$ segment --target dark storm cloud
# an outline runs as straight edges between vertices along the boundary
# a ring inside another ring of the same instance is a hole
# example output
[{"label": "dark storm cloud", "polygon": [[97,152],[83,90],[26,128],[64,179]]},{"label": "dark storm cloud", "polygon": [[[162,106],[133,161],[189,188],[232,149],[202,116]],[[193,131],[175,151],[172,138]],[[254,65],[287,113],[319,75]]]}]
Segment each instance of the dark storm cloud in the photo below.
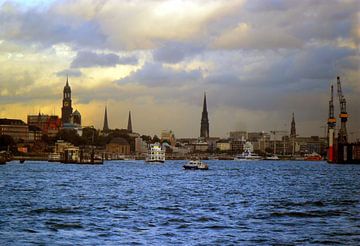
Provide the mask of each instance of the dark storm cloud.
[{"label": "dark storm cloud", "polygon": [[196,82],[202,79],[202,72],[199,70],[183,71],[185,70],[177,70],[164,66],[160,63],[146,63],[142,68],[132,73],[127,77],[118,81],[118,82],[131,83],[135,83],[142,84],[148,86],[166,86],[164,87],[170,86],[177,85],[181,86],[192,82]]},{"label": "dark storm cloud", "polygon": [[129,56],[119,57],[118,55],[110,53],[111,54],[100,54],[88,51],[80,51],[72,62],[71,65],[72,68],[91,67],[113,67],[119,64],[130,65],[134,65],[138,63],[138,61],[137,57],[133,56]]},{"label": "dark storm cloud", "polygon": [[59,77],[68,77],[66,76],[73,77],[78,77],[82,76],[82,72],[80,70],[74,69],[67,69],[60,71],[55,74]]},{"label": "dark storm cloud", "polygon": [[203,51],[205,48],[204,46],[199,44],[193,43],[169,42],[166,42],[166,43],[162,45],[154,51],[153,56],[154,60],[159,62],[170,63],[176,63],[180,62],[186,58],[186,57],[190,57],[195,55]]}]

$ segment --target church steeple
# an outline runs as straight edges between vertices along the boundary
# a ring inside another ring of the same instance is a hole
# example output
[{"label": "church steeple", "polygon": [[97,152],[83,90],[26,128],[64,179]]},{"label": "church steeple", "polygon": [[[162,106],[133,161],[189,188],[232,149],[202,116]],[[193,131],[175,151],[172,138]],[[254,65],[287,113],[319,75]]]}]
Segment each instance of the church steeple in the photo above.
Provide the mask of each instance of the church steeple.
[{"label": "church steeple", "polygon": [[132,124],[131,115],[131,111],[129,111],[128,120],[128,122],[127,129],[129,133],[132,133]]},{"label": "church steeple", "polygon": [[290,132],[290,137],[292,138],[296,138],[296,127],[294,113],[292,115],[291,129]]},{"label": "church steeple", "polygon": [[209,123],[207,107],[206,94],[207,93],[204,93],[203,108],[201,122],[200,137],[205,139],[209,138]]},{"label": "church steeple", "polygon": [[109,132],[110,129],[109,128],[108,122],[107,111],[107,106],[105,106],[104,121],[103,128],[103,132]]},{"label": "church steeple", "polygon": [[68,77],[67,75],[66,85],[64,87],[63,92],[63,96],[62,115],[62,123],[71,123],[71,116],[73,112],[71,94],[71,87],[69,86],[69,82]]}]

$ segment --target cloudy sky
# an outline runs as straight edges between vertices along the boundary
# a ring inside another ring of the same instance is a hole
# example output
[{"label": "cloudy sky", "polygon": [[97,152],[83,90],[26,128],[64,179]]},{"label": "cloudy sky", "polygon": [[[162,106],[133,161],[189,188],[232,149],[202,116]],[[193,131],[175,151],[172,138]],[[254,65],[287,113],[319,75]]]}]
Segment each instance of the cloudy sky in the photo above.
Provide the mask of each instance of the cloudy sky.
[{"label": "cloudy sky", "polygon": [[341,76],[350,116],[349,123],[350,132],[360,131],[360,57],[359,52],[360,30],[360,2],[356,0],[231,0],[227,1],[213,0],[121,0],[0,0],[0,117],[26,119],[27,114],[44,113],[49,114],[61,112],[62,90],[68,73],[73,95],[73,106],[82,113],[84,125],[102,126],[104,107],[108,105],[110,128],[126,128],[128,110],[132,110],[134,130],[144,134],[158,134],[164,129],[172,129],[178,137],[199,136],[203,94],[207,92],[211,136],[226,136],[230,130],[264,131],[290,129],[291,112],[295,112],[298,134],[303,135],[322,134],[327,117],[329,85],[336,82],[336,75]]}]

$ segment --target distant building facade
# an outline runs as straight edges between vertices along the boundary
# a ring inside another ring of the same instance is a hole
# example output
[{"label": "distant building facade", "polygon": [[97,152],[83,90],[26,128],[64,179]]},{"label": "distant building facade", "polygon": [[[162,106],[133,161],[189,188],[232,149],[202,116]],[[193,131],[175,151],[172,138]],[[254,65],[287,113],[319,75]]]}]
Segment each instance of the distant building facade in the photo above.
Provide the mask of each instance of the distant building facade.
[{"label": "distant building facade", "polygon": [[248,135],[246,131],[231,131],[229,135],[230,139],[239,140],[244,140],[244,141],[248,139]]},{"label": "distant building facade", "polygon": [[147,153],[147,143],[139,136],[135,138],[135,152],[138,154],[142,154]]},{"label": "distant building facade", "polygon": [[35,126],[41,129],[42,133],[50,137],[55,137],[59,130],[61,126],[61,121],[59,117],[55,115],[50,115],[40,114],[40,113],[37,115],[28,115],[27,118],[27,124],[30,126]]},{"label": "distant building facade", "polygon": [[16,119],[9,119],[4,118],[0,119],[0,135],[8,135],[12,137],[15,141],[23,140],[24,141],[28,141],[29,137],[29,130],[28,125],[25,124],[22,120]]},{"label": "distant building facade", "polygon": [[221,139],[223,140],[219,140],[216,144],[217,149],[222,152],[227,151],[231,151],[231,145],[230,141],[226,139]]},{"label": "distant building facade", "polygon": [[163,130],[161,133],[161,141],[167,141],[171,146],[175,146],[176,142],[176,139],[174,133],[173,134],[172,130]]},{"label": "distant building facade", "polygon": [[130,154],[130,145],[126,139],[119,137],[112,139],[106,146],[106,152],[113,154],[128,155]]},{"label": "distant building facade", "polygon": [[43,139],[42,138],[43,134],[42,129],[38,128],[40,127],[29,125],[28,128],[29,129],[28,134],[29,132],[28,137],[28,141],[33,142],[39,141]]}]

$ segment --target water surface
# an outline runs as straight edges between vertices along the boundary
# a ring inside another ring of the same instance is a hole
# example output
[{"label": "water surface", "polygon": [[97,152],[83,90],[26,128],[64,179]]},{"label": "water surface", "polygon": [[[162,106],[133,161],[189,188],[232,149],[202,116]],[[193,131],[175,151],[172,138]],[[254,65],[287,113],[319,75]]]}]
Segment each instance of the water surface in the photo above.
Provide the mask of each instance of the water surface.
[{"label": "water surface", "polygon": [[329,165],[324,162],[265,162],[208,161],[211,171],[188,171],[182,170],[183,161],[167,161],[164,165],[146,164],[142,161],[111,161],[99,166],[83,165],[59,164],[43,162],[10,163],[0,167],[0,245],[29,245],[33,244],[58,245],[120,245],[226,245],[313,244],[317,245],[330,244],[339,244],[358,245],[360,240],[360,165]]}]

